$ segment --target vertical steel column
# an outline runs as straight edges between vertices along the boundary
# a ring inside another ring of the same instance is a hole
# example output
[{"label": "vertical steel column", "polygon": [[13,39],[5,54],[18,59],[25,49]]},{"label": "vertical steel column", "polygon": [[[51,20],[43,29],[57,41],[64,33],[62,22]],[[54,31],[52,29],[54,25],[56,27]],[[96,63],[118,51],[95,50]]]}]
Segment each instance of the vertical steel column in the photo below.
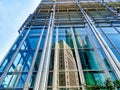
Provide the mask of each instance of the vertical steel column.
[{"label": "vertical steel column", "polygon": [[41,60],[39,66],[38,72],[36,78],[35,87],[34,85],[34,90],[46,90],[47,81],[48,75],[49,65],[51,50],[52,38],[52,34],[53,32],[52,31],[54,22],[55,8],[55,3],[54,1],[53,10],[51,10],[51,14],[49,24],[48,26],[48,30],[45,43],[44,46],[44,48],[42,52]]},{"label": "vertical steel column", "polygon": [[52,16],[50,16],[50,19],[47,32],[46,38],[44,46],[40,60],[39,67],[36,78],[34,88],[34,90],[39,90],[39,86],[41,78],[43,68],[45,57],[47,46],[48,39],[49,37],[48,36],[50,31],[49,30],[51,20]]},{"label": "vertical steel column", "polygon": [[17,38],[12,45],[9,50],[0,63],[0,67],[1,66],[7,56],[11,50],[13,46],[19,38],[21,35],[23,31],[26,26],[26,24],[25,24],[29,18],[30,17],[34,16],[31,14],[25,21],[25,23],[23,23],[22,27],[20,27],[19,31],[18,29],[19,35],[18,37],[17,35]]},{"label": "vertical steel column", "polygon": [[59,55],[59,51],[58,48],[59,50],[58,41],[58,28],[57,26],[56,33],[56,37],[55,50],[54,60],[54,64],[53,77],[53,90],[57,90],[58,84],[57,80],[58,82],[58,75],[59,71],[58,73],[59,69],[58,71],[59,67],[59,63],[58,65],[59,58],[58,60]]},{"label": "vertical steel column", "polygon": [[85,86],[84,88],[85,83],[84,72],[83,74],[82,66],[80,60],[81,62],[78,52],[77,45],[75,40],[74,31],[73,33],[73,28],[71,27],[72,38],[75,51],[75,53],[77,64],[80,77],[81,84],[82,86],[82,90],[85,90]]},{"label": "vertical steel column", "polygon": [[40,34],[39,38],[36,50],[35,51],[35,52],[32,62],[28,75],[25,83],[24,88],[23,90],[28,90],[29,88],[29,83],[31,76],[32,75],[35,63],[39,50],[40,44],[42,39],[43,33],[45,28],[46,22],[45,23],[42,30],[41,35]]},{"label": "vertical steel column", "polygon": [[40,84],[39,88],[40,86],[39,90],[47,90],[47,84],[48,80],[49,68],[50,59],[51,51],[52,41],[53,31],[54,27],[53,29],[54,25],[54,21],[55,11],[56,2],[54,0],[53,2],[53,9],[51,9],[51,13],[52,19],[51,17],[50,27],[48,29],[50,30],[49,34],[49,38],[48,39],[46,53],[45,60],[43,69],[42,76]]},{"label": "vertical steel column", "polygon": [[98,58],[98,60],[105,73],[108,79],[109,78],[111,77],[109,72],[106,67],[105,64],[100,56],[94,43],[91,36],[90,35],[89,31],[86,29],[86,30],[88,34],[88,38],[89,36],[90,41],[92,44],[94,48],[96,54]]},{"label": "vertical steel column", "polygon": [[113,70],[114,68],[115,73],[119,80],[120,78],[120,64],[116,57],[115,56],[112,52],[109,47],[104,40],[100,34],[97,29],[94,25],[90,18],[89,17],[83,9],[80,4],[76,1],[76,3],[80,10],[84,16],[88,24],[95,35],[98,40],[98,41],[103,49],[105,53],[109,60],[107,60],[111,63]]},{"label": "vertical steel column", "polygon": [[36,21],[37,15],[36,17],[33,21],[33,22],[27,32],[20,44],[17,49],[15,53],[10,62],[6,68],[0,79],[0,85],[1,85],[7,74],[9,70],[9,69],[14,61],[19,52],[19,51],[23,44],[29,33],[33,24],[34,24],[35,19]]}]

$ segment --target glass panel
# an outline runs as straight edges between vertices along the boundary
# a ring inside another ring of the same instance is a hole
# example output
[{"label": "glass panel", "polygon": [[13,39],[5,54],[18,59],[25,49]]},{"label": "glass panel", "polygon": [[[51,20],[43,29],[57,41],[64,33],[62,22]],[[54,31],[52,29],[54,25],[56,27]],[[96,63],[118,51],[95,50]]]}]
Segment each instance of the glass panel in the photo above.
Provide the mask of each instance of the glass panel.
[{"label": "glass panel", "polygon": [[22,67],[21,71],[29,71],[32,61],[34,53],[34,51],[29,51],[31,50],[28,51],[20,50],[13,63],[9,71],[9,72],[13,72],[13,71],[20,66],[18,65],[21,65],[21,69]]},{"label": "glass panel", "polygon": [[28,29],[27,29],[23,30],[23,31],[21,35],[21,36],[25,36],[26,32],[27,34]]},{"label": "glass panel", "polygon": [[112,79],[115,80],[117,79],[114,73],[114,72],[111,71],[109,72]]},{"label": "glass panel", "polygon": [[120,27],[116,27],[118,31],[120,31]]},{"label": "glass panel", "polygon": [[72,38],[73,37],[69,36],[64,35],[66,36],[60,35],[58,37],[58,41],[59,43],[63,42],[67,44],[69,47],[73,48],[73,45]]},{"label": "glass panel", "polygon": [[84,72],[84,73],[86,84],[90,85],[103,84],[104,84],[104,83],[106,79],[105,74],[104,73],[96,72],[92,72],[86,71],[88,72]]},{"label": "glass panel", "polygon": [[30,88],[33,88],[34,86],[37,73],[35,72],[33,72],[30,80]]},{"label": "glass panel", "polygon": [[39,50],[37,56],[36,61],[34,67],[34,71],[38,71],[40,61],[42,52],[42,50]]},{"label": "glass panel", "polygon": [[43,34],[47,34],[47,29],[44,29],[44,30]]},{"label": "glass panel", "polygon": [[107,35],[111,41],[115,44],[116,47],[120,47],[120,34],[109,34],[111,35]]},{"label": "glass panel", "polygon": [[12,48],[12,50],[17,50],[17,49],[19,46],[23,38],[24,37],[20,36],[19,37],[15,43]]},{"label": "glass panel", "polygon": [[46,38],[46,35],[42,35],[41,43],[39,49],[43,49]]},{"label": "glass panel", "polygon": [[104,51],[103,52],[102,48],[98,48],[99,54],[99,55],[103,61],[107,69],[111,69],[110,65],[108,61],[109,61],[106,57]]},{"label": "glass panel", "polygon": [[29,33],[29,35],[33,34],[37,34],[40,35],[42,31],[42,30],[38,28],[39,29],[31,29]]},{"label": "glass panel", "polygon": [[52,40],[52,48],[55,48],[56,39],[56,35],[53,35]]},{"label": "glass panel", "polygon": [[39,36],[28,36],[24,42],[21,48],[21,50],[27,50],[31,49],[35,50],[38,42]]},{"label": "glass panel", "polygon": [[59,49],[59,69],[62,70],[66,70],[64,69],[71,70],[77,70],[77,68],[75,56],[74,50],[70,49]]},{"label": "glass panel", "polygon": [[78,72],[76,71],[68,71],[70,72],[66,71],[64,72],[62,71],[60,72],[59,73],[59,86],[70,86],[79,87],[80,83],[79,82]]},{"label": "glass panel", "polygon": [[108,37],[102,34],[102,36],[106,42],[109,47],[109,48],[113,48],[113,47],[110,42],[108,38],[106,38]]},{"label": "glass panel", "polygon": [[114,54],[120,63],[120,54],[115,50],[117,49],[111,49]]},{"label": "glass panel", "polygon": [[[51,51],[50,64],[49,69],[51,72],[54,68],[54,58],[55,50],[54,49],[52,50]],[[56,66],[56,68],[57,68],[57,67]]]},{"label": "glass panel", "polygon": [[3,72],[11,60],[15,52],[16,51],[11,50],[7,56],[2,63],[0,67],[0,71],[2,71]]},{"label": "glass panel", "polygon": [[100,69],[101,68],[97,57],[94,50],[91,42],[88,36],[84,35],[86,36],[81,35],[83,36],[77,35],[79,36],[75,36],[76,41],[78,48],[81,48],[79,49],[78,50],[79,54],[83,69]]},{"label": "glass panel", "polygon": [[91,35],[92,40],[94,43],[95,47],[100,48],[101,47],[95,35]]},{"label": "glass panel", "polygon": [[48,86],[52,86],[53,80],[53,72],[49,72],[48,81]]},{"label": "glass panel", "polygon": [[75,35],[80,34],[87,34],[86,29],[85,31],[85,27],[74,27],[73,30]]},{"label": "glass panel", "polygon": [[88,69],[92,70],[97,69],[101,69],[101,67],[97,57],[93,49],[88,49],[84,50],[82,49],[78,49],[81,62],[82,66],[83,69],[87,70]]},{"label": "glass panel", "polygon": [[82,90],[82,89],[78,87],[78,88],[73,87],[71,88],[60,88],[57,90]]},{"label": "glass panel", "polygon": [[117,33],[115,34],[119,33],[112,27],[103,27],[101,28],[106,34],[109,33]]},{"label": "glass panel", "polygon": [[58,27],[54,27],[53,34],[56,34],[57,28]]},{"label": "glass panel", "polygon": [[71,33],[70,28],[66,27],[59,27],[58,33],[61,34],[70,35]]},{"label": "glass panel", "polygon": [[18,69],[17,67],[16,71],[15,71],[12,73],[7,75],[4,81],[3,82],[1,87],[14,88],[18,88],[19,86],[19,88],[23,87],[27,77],[27,72],[26,74],[17,72],[15,72],[19,69],[20,69],[20,65]]}]

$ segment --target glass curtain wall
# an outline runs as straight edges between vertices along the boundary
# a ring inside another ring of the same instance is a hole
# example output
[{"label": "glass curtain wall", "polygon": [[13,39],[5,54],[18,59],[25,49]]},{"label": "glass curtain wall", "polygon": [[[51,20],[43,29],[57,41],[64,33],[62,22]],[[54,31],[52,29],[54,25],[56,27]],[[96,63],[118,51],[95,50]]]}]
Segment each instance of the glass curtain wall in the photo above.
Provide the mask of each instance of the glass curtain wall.
[{"label": "glass curtain wall", "polygon": [[[117,79],[113,68],[109,61],[109,59],[100,44],[94,33],[88,24],[83,14],[77,5],[74,0],[56,0],[55,5],[55,14],[54,18],[55,18],[53,27],[52,32],[52,43],[51,48],[49,68],[47,77],[48,77],[47,85],[46,86],[47,90],[53,90],[55,88],[59,90],[83,90],[83,84],[95,85],[99,83],[103,85],[106,79],[110,78],[113,80]],[[45,43],[49,44],[46,38],[49,33],[49,24],[51,27],[51,12],[53,12],[53,1],[49,0],[43,0],[37,8],[33,14],[31,14],[22,26],[23,30],[19,30],[20,34],[19,36],[6,56],[3,61],[0,65],[0,89],[3,90],[4,88],[8,89],[23,90],[27,82],[29,82],[28,89],[33,90],[35,87],[35,82],[37,82],[36,78],[39,73],[39,68],[42,62],[42,58],[44,54]],[[97,2],[80,2],[80,4],[83,9],[88,15],[96,28],[108,45],[120,63],[120,24],[119,17],[102,4]],[[114,3],[118,5],[116,7],[113,3],[106,3],[115,9],[120,5],[120,3]],[[29,76],[31,80],[27,81],[27,79]],[[33,71],[29,74],[31,69]],[[56,84],[54,83],[56,80]]]}]

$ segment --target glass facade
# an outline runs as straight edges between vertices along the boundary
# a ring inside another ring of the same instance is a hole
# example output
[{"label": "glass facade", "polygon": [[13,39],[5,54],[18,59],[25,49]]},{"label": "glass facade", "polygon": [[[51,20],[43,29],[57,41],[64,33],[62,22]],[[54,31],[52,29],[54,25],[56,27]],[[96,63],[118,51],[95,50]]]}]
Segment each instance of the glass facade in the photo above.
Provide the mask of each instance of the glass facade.
[{"label": "glass facade", "polygon": [[[102,1],[96,0],[97,1],[89,0],[91,1],[85,0],[81,1],[77,0],[42,0],[38,7],[36,9],[33,14],[30,15],[22,26],[19,31],[20,34],[11,48],[8,53],[3,60],[0,65],[0,90],[5,90],[3,89],[12,90],[70,90],[86,90],[85,84],[91,85],[95,85],[99,83],[102,85],[104,85],[106,79],[111,77],[111,80],[115,80],[120,79],[120,10],[119,5],[120,7],[120,2],[116,1],[111,2],[107,0]],[[103,89],[106,90],[108,89]]]}]

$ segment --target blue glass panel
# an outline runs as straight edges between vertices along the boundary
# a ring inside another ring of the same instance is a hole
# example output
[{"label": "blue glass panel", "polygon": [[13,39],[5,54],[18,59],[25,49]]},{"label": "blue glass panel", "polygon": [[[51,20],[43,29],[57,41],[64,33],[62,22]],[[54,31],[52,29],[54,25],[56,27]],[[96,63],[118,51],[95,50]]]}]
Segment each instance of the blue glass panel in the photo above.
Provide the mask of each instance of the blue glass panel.
[{"label": "blue glass panel", "polygon": [[100,28],[98,28],[96,29],[100,32],[99,33],[103,34],[103,33]]},{"label": "blue glass panel", "polygon": [[37,71],[39,67],[40,60],[41,58],[42,50],[39,50],[37,56],[34,67],[34,70],[32,71]]},{"label": "blue glass panel", "polygon": [[53,35],[52,39],[52,43],[53,45],[56,41],[56,35]]},{"label": "blue glass panel", "polygon": [[21,73],[20,72],[21,76],[17,85],[18,88],[24,87],[25,82],[27,78],[28,73],[25,74]]},{"label": "blue glass panel", "polygon": [[85,79],[87,84],[90,85],[100,84],[104,84],[106,78],[104,73],[96,72],[84,72]]},{"label": "blue glass panel", "polygon": [[1,64],[0,69],[0,71],[4,71],[6,67],[9,63],[15,52],[16,51],[12,51],[12,49],[8,54],[4,60]]},{"label": "blue glass panel", "polygon": [[117,79],[115,74],[113,74],[115,73],[111,71],[109,72],[112,79],[115,80]]},{"label": "blue glass panel", "polygon": [[63,35],[59,35],[58,38],[58,42],[62,41],[66,42],[66,44],[70,46],[72,49],[73,47],[72,37],[71,36]]},{"label": "blue glass panel", "polygon": [[119,33],[112,27],[102,27],[101,29],[107,34],[108,33]]},{"label": "blue glass panel", "polygon": [[[1,86],[1,87],[14,88],[22,88],[23,87],[27,77],[27,74],[25,74],[17,72],[18,73],[14,72],[13,73],[9,73],[6,77]],[[16,71],[17,71],[17,70],[16,69]]]},{"label": "blue glass panel", "polygon": [[40,48],[38,49],[43,49],[46,38],[46,35],[43,35],[41,41]]},{"label": "blue glass panel", "polygon": [[84,39],[84,43],[81,39],[82,43],[81,42],[80,47],[83,49],[79,49],[79,54],[81,59],[81,63],[83,64],[84,69],[100,69],[100,67],[101,69],[100,64],[97,57],[92,45],[92,43],[87,35],[86,37],[85,35]]},{"label": "blue glass panel", "polygon": [[30,80],[30,87],[33,88],[35,83],[36,74],[37,73],[33,72]]},{"label": "blue glass panel", "polygon": [[102,36],[106,42],[109,47],[112,48],[113,48],[113,47],[110,42],[106,36],[102,34]]},{"label": "blue glass panel", "polygon": [[21,35],[21,36],[25,36],[26,32],[27,34],[28,29],[27,29],[23,30],[23,31]]},{"label": "blue glass panel", "polygon": [[13,75],[7,75],[5,79],[0,87],[4,87],[2,88],[7,87],[8,87],[9,81],[11,80],[12,76]]},{"label": "blue glass panel", "polygon": [[58,28],[54,27],[53,34],[56,34],[56,29]]},{"label": "blue glass panel", "polygon": [[112,42],[113,42],[116,47],[120,47],[120,34],[109,34],[111,35],[107,35]]},{"label": "blue glass panel", "polygon": [[85,27],[75,27],[73,28],[74,34],[87,34]]},{"label": "blue glass panel", "polygon": [[94,44],[97,48],[100,48],[101,47],[95,35],[91,35],[91,38]]},{"label": "blue glass panel", "polygon": [[23,36],[20,36],[15,43],[12,48],[12,50],[17,50],[17,49],[19,46],[23,38]]},{"label": "blue glass panel", "polygon": [[103,50],[101,49],[103,48],[98,48],[98,51],[99,55],[103,61],[105,66],[106,66],[107,69],[111,69],[109,62],[108,64],[108,59],[107,59]]},{"label": "blue glass panel", "polygon": [[34,51],[26,50],[27,51],[23,50],[20,50],[13,63],[9,71],[9,72],[13,72],[20,64],[22,68],[21,72],[22,71],[29,71],[32,61],[34,53]]},{"label": "blue glass panel", "polygon": [[28,36],[24,42],[21,48],[21,50],[27,50],[31,49],[35,50],[36,49],[39,37],[40,36]]},{"label": "blue glass panel", "polygon": [[40,35],[42,31],[42,30],[38,28],[39,29],[31,29],[29,33],[29,35],[32,34],[36,34]]},{"label": "blue glass panel", "polygon": [[66,27],[59,27],[58,32],[60,34],[64,34],[68,35],[71,34],[70,28]]},{"label": "blue glass panel", "polygon": [[119,32],[120,32],[120,27],[116,27]]},{"label": "blue glass panel", "polygon": [[114,55],[115,55],[119,62],[120,62],[120,56],[118,52],[117,53],[116,49],[110,49],[112,50]]},{"label": "blue glass panel", "polygon": [[47,34],[47,31],[49,30],[45,29],[44,30],[43,34]]}]

